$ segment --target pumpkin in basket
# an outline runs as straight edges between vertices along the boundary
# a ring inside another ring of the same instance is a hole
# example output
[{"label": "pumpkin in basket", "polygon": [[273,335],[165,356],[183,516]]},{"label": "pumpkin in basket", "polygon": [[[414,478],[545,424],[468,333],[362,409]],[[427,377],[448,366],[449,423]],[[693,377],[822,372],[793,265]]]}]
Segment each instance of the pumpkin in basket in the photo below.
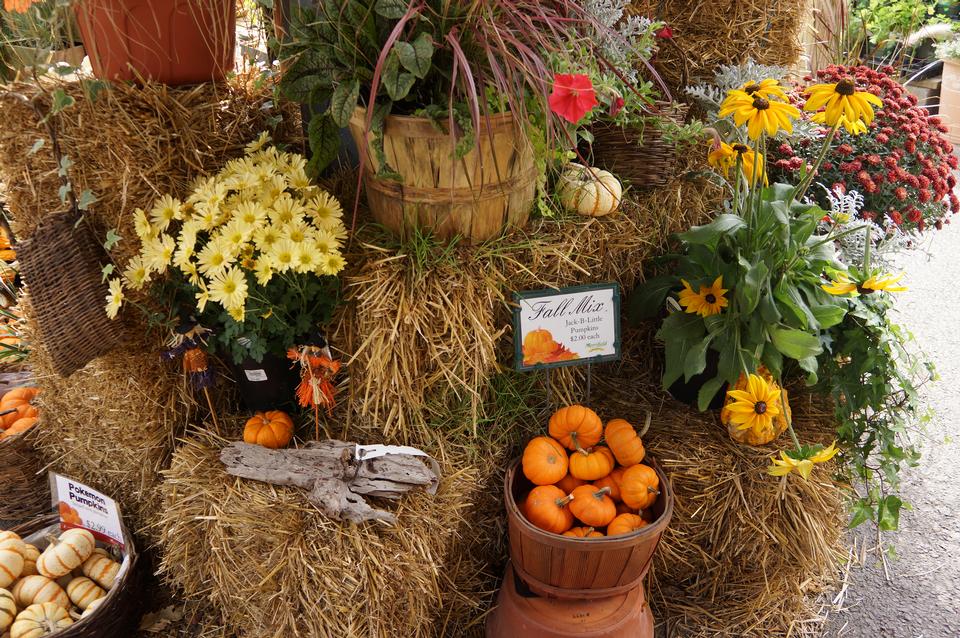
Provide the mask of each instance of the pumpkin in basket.
[{"label": "pumpkin in basket", "polygon": [[24,564],[24,560],[22,555],[19,551],[12,549],[4,549],[0,551],[0,588],[7,588],[15,582],[20,576],[22,572]]},{"label": "pumpkin in basket", "polygon": [[293,433],[293,423],[289,415],[282,411],[275,410],[264,412],[258,412],[246,422],[243,434],[243,438],[245,442],[273,449],[284,447],[290,443]]},{"label": "pumpkin in basket", "polygon": [[41,638],[58,632],[70,626],[73,622],[67,610],[57,605],[50,603],[32,604],[19,614],[11,627],[10,638]]},{"label": "pumpkin in basket", "polygon": [[34,400],[40,392],[39,388],[31,386],[14,388],[6,392],[0,400],[0,406],[7,401],[18,401],[29,402]]},{"label": "pumpkin in basket", "polygon": [[103,550],[98,550],[83,563],[81,570],[82,574],[91,579],[101,587],[108,591],[112,588],[121,568],[121,564],[109,557]]},{"label": "pumpkin in basket", "polygon": [[38,574],[36,566],[36,562],[41,553],[37,547],[31,544],[25,543],[24,566],[21,574],[21,578],[32,575]]},{"label": "pumpkin in basket", "polygon": [[544,436],[532,438],[525,448],[522,458],[522,469],[525,476],[536,485],[546,485],[558,483],[568,474],[568,457],[565,449],[554,439]]},{"label": "pumpkin in basket", "polygon": [[44,550],[37,562],[37,569],[40,574],[54,579],[65,575],[81,565],[92,554],[95,547],[95,539],[92,533],[86,529],[74,528],[64,532]]},{"label": "pumpkin in basket", "polygon": [[620,465],[627,467],[641,463],[645,456],[645,450],[641,438],[631,424],[623,419],[612,419],[606,426],[604,436],[607,444]]},{"label": "pumpkin in basket", "polygon": [[562,490],[565,494],[569,494],[576,488],[587,483],[587,481],[575,477],[569,473],[560,480],[556,482],[556,486]]},{"label": "pumpkin in basket", "polygon": [[100,598],[91,602],[81,614],[81,618],[84,618],[91,614],[102,604],[106,601],[106,597]]},{"label": "pumpkin in basket", "polygon": [[586,525],[592,527],[605,527],[616,517],[616,506],[614,502],[609,496],[609,488],[597,488],[591,485],[585,485],[575,489],[572,495],[573,499],[569,507],[574,516]]},{"label": "pumpkin in basket", "polygon": [[604,537],[603,533],[595,530],[593,527],[575,527],[563,533],[563,536],[578,538],[585,538]]},{"label": "pumpkin in basket", "polygon": [[535,487],[529,494],[523,506],[526,519],[532,524],[541,529],[560,535],[572,527],[574,518],[569,506],[574,497],[564,494],[557,486],[547,485]]},{"label": "pumpkin in basket", "polygon": [[0,404],[0,429],[6,430],[19,420],[24,419],[38,417],[38,412],[36,407],[25,401],[17,400],[14,402]]},{"label": "pumpkin in basket", "polygon": [[593,482],[593,485],[598,488],[609,488],[609,495],[616,503],[620,503],[622,499],[620,491],[620,483],[626,468],[620,467],[615,468],[606,476]]},{"label": "pumpkin in basket", "polygon": [[34,416],[17,419],[9,428],[0,432],[0,439],[16,436],[31,429],[39,420],[39,417]]},{"label": "pumpkin in basket", "polygon": [[626,513],[617,516],[608,526],[608,535],[613,536],[631,533],[649,524],[640,516],[636,514]]},{"label": "pumpkin in basket", "polygon": [[20,579],[11,590],[19,607],[24,608],[32,604],[51,603],[61,606],[66,609],[70,609],[70,599],[67,594],[59,584],[53,580],[41,575],[32,575]]},{"label": "pumpkin in basket", "polygon": [[0,589],[0,632],[5,632],[13,622],[17,613],[17,607],[15,603],[13,595],[5,589]]},{"label": "pumpkin in basket", "polygon": [[[726,426],[730,437],[737,442],[755,446],[766,445],[774,440],[787,429],[788,423],[792,418],[792,413],[788,399],[788,392],[784,387],[780,391],[780,398],[783,406],[777,405],[778,414],[769,419],[756,419],[752,427],[744,427],[733,423],[731,405],[736,402],[736,398],[730,392],[744,392],[749,390],[749,375],[741,374],[733,388],[728,391],[720,416],[721,423]],[[758,366],[757,375],[770,386],[771,390],[775,392],[778,385],[769,371],[763,366]]]},{"label": "pumpkin in basket", "polygon": [[66,592],[73,604],[82,610],[86,610],[93,602],[106,596],[107,592],[96,584],[92,579],[80,576],[72,579],[67,585]]},{"label": "pumpkin in basket", "polygon": [[570,472],[574,477],[587,481],[593,481],[608,476],[614,468],[615,464],[613,455],[609,449],[603,446],[599,446],[588,450],[581,448],[571,453],[569,462]]},{"label": "pumpkin in basket", "polygon": [[558,184],[558,192],[561,203],[568,210],[585,216],[598,217],[610,214],[617,210],[622,199],[623,189],[619,180],[611,172],[574,163],[570,163],[560,176]]},{"label": "pumpkin in basket", "polygon": [[551,416],[548,426],[549,435],[570,450],[576,450],[581,447],[586,448],[592,447],[598,443],[603,433],[603,425],[598,415],[592,409],[577,405],[572,405],[560,409]]},{"label": "pumpkin in basket", "polygon": [[654,504],[659,493],[659,477],[654,469],[644,464],[639,464],[626,469],[622,475],[620,485],[621,497],[624,503],[629,507],[636,510],[644,509]]},{"label": "pumpkin in basket", "polygon": [[27,557],[26,552],[27,552],[26,545],[22,540],[19,535],[11,531],[2,531],[0,534],[0,550],[10,550],[17,551],[26,561]]}]

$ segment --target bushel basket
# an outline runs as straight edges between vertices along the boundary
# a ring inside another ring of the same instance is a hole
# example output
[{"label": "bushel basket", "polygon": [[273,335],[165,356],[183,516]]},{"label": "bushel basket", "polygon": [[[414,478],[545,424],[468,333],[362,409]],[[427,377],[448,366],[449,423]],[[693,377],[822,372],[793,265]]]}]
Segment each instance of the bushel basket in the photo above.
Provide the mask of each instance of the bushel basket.
[{"label": "bushel basket", "polygon": [[18,435],[0,438],[0,484],[4,489],[4,498],[0,500],[0,521],[21,521],[38,516],[49,508],[49,492],[46,474],[41,474],[42,466],[34,446],[39,424]]}]

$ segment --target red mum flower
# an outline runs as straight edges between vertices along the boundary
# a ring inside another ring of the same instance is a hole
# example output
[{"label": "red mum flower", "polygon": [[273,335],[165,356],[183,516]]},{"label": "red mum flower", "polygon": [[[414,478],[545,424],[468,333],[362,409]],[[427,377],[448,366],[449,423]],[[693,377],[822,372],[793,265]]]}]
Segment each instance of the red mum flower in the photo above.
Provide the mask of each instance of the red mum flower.
[{"label": "red mum flower", "polygon": [[902,187],[897,187],[894,191],[894,196],[899,200],[904,202],[907,198],[907,192],[905,188],[901,186]]},{"label": "red mum flower", "polygon": [[907,216],[908,220],[914,223],[921,221],[922,217],[921,212],[915,208],[911,208],[908,212]]},{"label": "red mum flower", "polygon": [[903,215],[898,211],[894,210],[889,212],[889,216],[893,221],[898,226],[902,225],[903,221]]},{"label": "red mum flower", "polygon": [[595,91],[589,76],[582,74],[555,74],[553,91],[548,99],[550,109],[557,115],[571,123],[577,123],[595,107],[598,103]]}]

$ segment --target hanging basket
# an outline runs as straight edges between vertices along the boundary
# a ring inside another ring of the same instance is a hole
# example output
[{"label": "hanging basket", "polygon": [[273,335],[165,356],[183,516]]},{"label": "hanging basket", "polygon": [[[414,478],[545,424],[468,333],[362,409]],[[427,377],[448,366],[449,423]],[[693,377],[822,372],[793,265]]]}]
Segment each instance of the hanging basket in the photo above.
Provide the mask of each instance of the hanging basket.
[{"label": "hanging basket", "polygon": [[20,434],[0,439],[0,483],[4,488],[4,498],[0,500],[0,520],[9,521],[21,521],[34,518],[49,508],[50,500],[46,475],[41,473],[43,467],[35,448],[35,443],[39,422],[30,429]]},{"label": "hanging basket", "polygon": [[[644,127],[624,127],[608,124],[596,124],[591,128],[594,138],[592,149],[594,165],[612,173],[635,188],[651,188],[664,185],[676,175],[677,149],[675,145],[664,140],[661,132],[652,122]],[[658,104],[659,116],[683,125],[689,108],[686,104],[674,104],[662,102]]]}]

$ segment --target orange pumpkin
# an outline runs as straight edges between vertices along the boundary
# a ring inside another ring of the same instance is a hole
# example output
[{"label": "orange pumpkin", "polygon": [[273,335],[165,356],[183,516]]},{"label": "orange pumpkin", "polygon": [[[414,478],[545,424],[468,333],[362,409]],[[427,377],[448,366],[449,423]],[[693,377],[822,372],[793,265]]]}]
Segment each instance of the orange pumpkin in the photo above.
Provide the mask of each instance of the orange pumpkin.
[{"label": "orange pumpkin", "polygon": [[243,435],[245,442],[273,449],[284,447],[291,441],[293,430],[293,423],[289,415],[284,412],[276,411],[258,412],[246,422]]},{"label": "orange pumpkin", "polygon": [[631,508],[627,505],[621,501],[616,505],[617,509],[617,513],[618,515],[627,513],[632,514],[637,514],[638,510]]},{"label": "orange pumpkin", "polygon": [[626,469],[621,478],[620,486],[622,501],[633,509],[645,509],[653,504],[659,494],[659,478],[653,468],[643,464],[638,464]]},{"label": "orange pumpkin", "polygon": [[16,261],[17,257],[15,249],[5,248],[0,250],[0,261],[9,262]]},{"label": "orange pumpkin", "polygon": [[28,402],[33,400],[40,393],[40,389],[36,387],[17,387],[19,388],[14,388],[5,393],[0,401],[1,404],[9,400],[19,400]]},{"label": "orange pumpkin", "polygon": [[604,537],[603,533],[596,530],[592,527],[574,527],[563,533],[563,536],[579,538],[585,538]]},{"label": "orange pumpkin", "polygon": [[617,467],[612,470],[607,476],[593,482],[594,486],[600,488],[606,487],[610,489],[610,495],[613,500],[618,503],[622,501],[620,490],[620,484],[625,468]]},{"label": "orange pumpkin", "polygon": [[588,482],[575,477],[569,473],[560,480],[561,481],[556,482],[556,486],[560,488],[565,494],[569,494],[576,488],[587,483]]},{"label": "orange pumpkin", "polygon": [[594,481],[609,475],[615,465],[613,454],[607,447],[599,446],[589,451],[580,449],[571,453],[569,463],[569,471],[575,477],[587,481]]},{"label": "orange pumpkin", "polygon": [[623,419],[613,419],[607,424],[604,435],[606,442],[620,465],[627,467],[641,463],[645,456],[645,450],[641,439],[631,424]]},{"label": "orange pumpkin", "polygon": [[26,431],[33,427],[39,420],[35,415],[31,417],[25,417],[17,420],[8,428],[0,434],[0,438],[13,437]]},{"label": "orange pumpkin", "polygon": [[0,417],[0,429],[6,429],[10,427],[19,420],[38,416],[38,412],[36,408],[27,402],[19,401],[7,403],[6,405],[0,404],[0,413],[7,412]]},{"label": "orange pumpkin", "polygon": [[648,525],[648,524],[640,515],[627,513],[621,514],[615,517],[608,527],[608,535],[613,536],[631,533],[639,529]]},{"label": "orange pumpkin", "polygon": [[550,436],[557,440],[569,450],[592,447],[599,442],[603,432],[602,422],[597,414],[591,409],[578,405],[572,405],[559,410],[550,417],[548,429]]},{"label": "orange pumpkin", "polygon": [[614,502],[609,496],[609,488],[598,489],[590,485],[585,485],[575,489],[571,495],[573,499],[569,507],[574,516],[586,525],[593,527],[603,527],[609,524],[616,516],[616,506]]},{"label": "orange pumpkin", "polygon": [[572,528],[574,517],[569,507],[574,497],[565,495],[558,487],[551,485],[535,487],[529,494],[524,504],[524,515],[530,523],[543,530],[556,534],[561,534]]},{"label": "orange pumpkin", "polygon": [[540,436],[532,439],[525,448],[522,459],[522,469],[525,476],[536,485],[545,485],[554,484],[566,477],[568,470],[568,457],[564,448],[556,441],[550,437]]}]

